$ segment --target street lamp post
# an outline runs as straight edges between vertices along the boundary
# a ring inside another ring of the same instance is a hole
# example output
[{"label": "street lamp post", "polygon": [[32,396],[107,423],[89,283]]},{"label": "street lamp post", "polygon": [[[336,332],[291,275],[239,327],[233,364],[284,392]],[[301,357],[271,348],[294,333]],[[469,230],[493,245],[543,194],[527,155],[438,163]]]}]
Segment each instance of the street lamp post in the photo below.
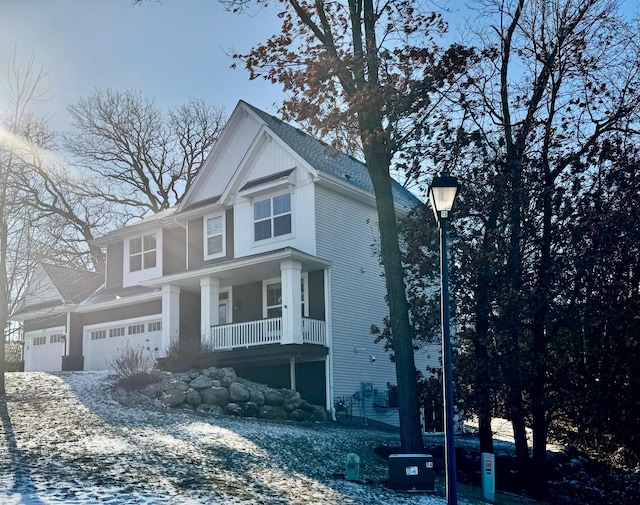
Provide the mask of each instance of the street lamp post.
[{"label": "street lamp post", "polygon": [[449,305],[449,291],[448,280],[449,276],[447,254],[447,232],[449,213],[452,209],[459,186],[456,179],[444,171],[435,176],[429,189],[429,197],[440,231],[441,300],[442,351],[443,367],[443,383],[445,430],[445,464],[447,505],[457,505],[456,476],[455,448],[454,443],[453,379],[451,358],[452,354],[451,347]]}]

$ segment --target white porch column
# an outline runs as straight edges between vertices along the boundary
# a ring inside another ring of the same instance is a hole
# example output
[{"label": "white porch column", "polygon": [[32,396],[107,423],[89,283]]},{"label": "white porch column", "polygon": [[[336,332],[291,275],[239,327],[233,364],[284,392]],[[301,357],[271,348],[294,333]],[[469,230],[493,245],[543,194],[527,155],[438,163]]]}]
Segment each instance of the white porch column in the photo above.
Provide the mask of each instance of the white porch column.
[{"label": "white porch column", "polygon": [[177,343],[179,339],[180,323],[180,287],[175,285],[162,285],[162,354],[166,356],[172,344]]},{"label": "white porch column", "polygon": [[220,283],[219,279],[210,277],[200,279],[201,295],[201,339],[211,336],[211,326],[219,325],[219,291]]},{"label": "white porch column", "polygon": [[301,263],[293,260],[283,260],[281,264],[282,312],[282,335],[281,344],[302,344],[302,311],[301,306],[302,302],[301,277]]}]

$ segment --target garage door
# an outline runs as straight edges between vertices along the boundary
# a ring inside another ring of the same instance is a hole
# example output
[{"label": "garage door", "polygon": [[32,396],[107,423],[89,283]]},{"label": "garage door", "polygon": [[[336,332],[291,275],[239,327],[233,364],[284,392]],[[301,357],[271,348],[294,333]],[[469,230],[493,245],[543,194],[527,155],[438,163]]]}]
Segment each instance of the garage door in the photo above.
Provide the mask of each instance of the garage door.
[{"label": "garage door", "polygon": [[25,334],[25,348],[24,353],[25,367],[25,371],[62,371],[62,358],[65,348],[65,338],[64,327],[60,328],[36,331]]},{"label": "garage door", "polygon": [[114,359],[128,347],[142,349],[145,356],[155,360],[156,354],[155,350],[160,348],[161,342],[161,320],[159,315],[157,319],[149,319],[110,323],[106,325],[94,326],[85,328],[84,339],[84,370],[103,370],[113,368],[112,364]]}]

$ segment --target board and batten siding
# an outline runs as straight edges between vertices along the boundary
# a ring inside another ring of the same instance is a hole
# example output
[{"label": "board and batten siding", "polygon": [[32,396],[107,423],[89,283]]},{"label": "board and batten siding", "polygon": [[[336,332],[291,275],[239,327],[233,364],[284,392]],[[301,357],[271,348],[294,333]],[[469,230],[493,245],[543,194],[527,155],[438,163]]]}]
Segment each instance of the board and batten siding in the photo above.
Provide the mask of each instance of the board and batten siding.
[{"label": "board and batten siding", "polygon": [[[348,399],[355,394],[361,394],[362,382],[371,382],[376,389],[387,390],[387,383],[396,384],[395,365],[390,361],[382,343],[374,344],[375,336],[371,334],[371,324],[383,328],[383,319],[389,313],[385,299],[386,289],[379,260],[377,215],[375,208],[349,199],[324,187],[316,186],[316,196],[317,255],[332,262],[331,273],[331,297],[334,385],[334,396]],[[373,407],[373,395],[365,398],[364,407],[362,400],[353,404],[353,416],[362,416],[389,424],[397,425],[397,409],[381,409]]]},{"label": "board and batten siding", "polygon": [[189,200],[190,204],[222,194],[230,180],[245,156],[248,148],[254,140],[261,126],[256,120],[248,120],[249,116],[245,116],[245,120],[233,124],[229,123],[223,132],[224,136],[219,139],[214,149],[201,169],[197,184],[192,187],[193,194]]}]

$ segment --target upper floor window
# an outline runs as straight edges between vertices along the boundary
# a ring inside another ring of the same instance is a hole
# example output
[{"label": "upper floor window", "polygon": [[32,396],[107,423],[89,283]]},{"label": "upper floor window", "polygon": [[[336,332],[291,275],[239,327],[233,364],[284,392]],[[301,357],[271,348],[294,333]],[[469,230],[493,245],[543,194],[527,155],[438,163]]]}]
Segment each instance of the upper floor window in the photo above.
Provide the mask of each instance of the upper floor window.
[{"label": "upper floor window", "polygon": [[156,267],[156,253],[157,249],[155,233],[139,237],[129,240],[129,273]]},{"label": "upper floor window", "polygon": [[223,256],[225,255],[225,222],[224,215],[220,215],[216,216],[206,217],[204,221],[204,235],[205,259],[210,259]]},{"label": "upper floor window", "polygon": [[291,233],[292,228],[291,223],[291,194],[285,194],[254,202],[254,240],[258,241]]}]

